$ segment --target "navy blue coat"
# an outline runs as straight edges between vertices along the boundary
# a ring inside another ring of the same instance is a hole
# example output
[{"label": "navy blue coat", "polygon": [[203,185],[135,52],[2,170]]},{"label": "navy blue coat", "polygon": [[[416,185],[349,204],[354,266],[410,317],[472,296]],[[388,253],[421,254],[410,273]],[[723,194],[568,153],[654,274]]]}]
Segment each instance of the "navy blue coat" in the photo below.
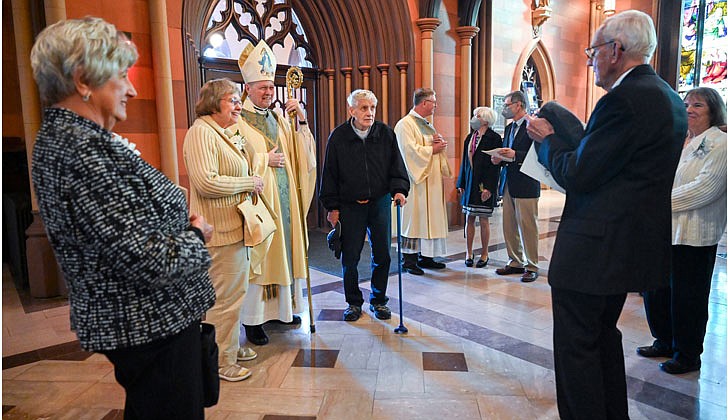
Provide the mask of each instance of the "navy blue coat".
[{"label": "navy blue coat", "polygon": [[[456,187],[463,190],[461,201],[462,206],[474,205],[479,206],[495,207],[499,177],[499,167],[491,163],[490,156],[482,152],[501,147],[502,141],[500,135],[491,129],[489,127],[479,142],[472,159],[472,166],[468,156],[468,153],[472,139],[473,131],[466,138],[464,144],[462,160],[460,171]],[[483,187],[491,192],[491,197],[485,203],[481,201],[480,186],[482,183]]]},{"label": "navy blue coat", "polygon": [[[512,147],[516,154],[514,162],[502,162],[506,175],[506,182],[510,196],[514,198],[538,198],[540,195],[540,182],[520,172],[520,169],[533,141],[528,135],[524,121],[516,134]],[[508,140],[510,135],[510,131],[515,125],[512,121],[505,129],[503,141],[503,147],[508,147]]]},{"label": "navy blue coat", "polygon": [[649,65],[641,65],[634,68],[619,85],[599,100],[588,122],[584,136],[576,148],[557,134],[546,137],[539,150],[539,161],[547,166],[554,178],[566,191],[566,202],[556,238],[549,270],[550,286],[595,295],[609,295],[667,287],[670,269],[671,233],[671,190],[675,172],[687,130],[687,116],[683,102],[670,86],[657,76]]}]

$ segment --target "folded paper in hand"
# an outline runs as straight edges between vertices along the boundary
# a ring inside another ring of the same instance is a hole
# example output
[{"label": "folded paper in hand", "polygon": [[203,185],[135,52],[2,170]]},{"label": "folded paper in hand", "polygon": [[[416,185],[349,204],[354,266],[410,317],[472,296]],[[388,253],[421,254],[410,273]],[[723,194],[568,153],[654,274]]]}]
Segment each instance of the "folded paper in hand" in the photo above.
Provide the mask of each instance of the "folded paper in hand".
[{"label": "folded paper in hand", "polygon": [[504,148],[494,148],[496,149],[487,150],[481,152],[488,154],[488,155],[497,157],[506,162],[512,162],[515,160],[502,154]]},{"label": "folded paper in hand", "polygon": [[556,181],[550,173],[548,169],[538,161],[538,156],[533,142],[520,168],[520,172],[564,194],[565,190]]}]

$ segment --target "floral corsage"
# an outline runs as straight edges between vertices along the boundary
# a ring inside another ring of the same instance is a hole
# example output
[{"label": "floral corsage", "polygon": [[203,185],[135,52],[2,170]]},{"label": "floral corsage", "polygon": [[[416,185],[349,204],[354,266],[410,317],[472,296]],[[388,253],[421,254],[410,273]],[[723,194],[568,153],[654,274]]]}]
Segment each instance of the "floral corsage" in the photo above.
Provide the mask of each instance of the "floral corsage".
[{"label": "floral corsage", "polygon": [[112,133],[112,140],[118,142],[122,144],[130,150],[137,156],[141,156],[141,153],[136,147],[135,143],[130,142],[129,140],[116,133]]},{"label": "floral corsage", "polygon": [[239,150],[243,151],[247,140],[244,136],[240,134],[239,130],[236,130],[235,134],[234,134],[229,138],[232,142]]},{"label": "floral corsage", "polygon": [[709,147],[706,144],[706,139],[704,136],[702,140],[696,149],[694,150],[692,154],[697,158],[701,159],[705,157],[709,151]]}]

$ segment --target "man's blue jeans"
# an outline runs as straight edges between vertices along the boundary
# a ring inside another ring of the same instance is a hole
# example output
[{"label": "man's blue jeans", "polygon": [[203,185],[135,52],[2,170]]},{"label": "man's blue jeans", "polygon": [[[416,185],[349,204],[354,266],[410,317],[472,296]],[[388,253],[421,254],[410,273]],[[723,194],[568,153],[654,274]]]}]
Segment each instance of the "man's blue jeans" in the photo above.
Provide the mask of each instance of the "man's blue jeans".
[{"label": "man's blue jeans", "polygon": [[364,244],[365,234],[368,234],[372,250],[371,266],[372,270],[370,304],[386,304],[389,300],[386,296],[386,292],[391,259],[389,254],[391,243],[391,194],[386,194],[379,199],[371,200],[365,204],[354,203],[342,205],[340,211],[343,279],[346,301],[350,305],[362,306],[364,301],[358,285],[359,277],[357,267]]}]

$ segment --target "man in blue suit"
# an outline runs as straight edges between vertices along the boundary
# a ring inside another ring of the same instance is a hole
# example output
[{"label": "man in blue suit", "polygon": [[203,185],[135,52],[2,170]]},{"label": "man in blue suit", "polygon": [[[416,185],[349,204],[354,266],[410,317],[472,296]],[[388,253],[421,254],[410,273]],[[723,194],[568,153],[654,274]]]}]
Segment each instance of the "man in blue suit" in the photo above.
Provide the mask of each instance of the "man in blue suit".
[{"label": "man in blue suit", "polygon": [[656,35],[652,19],[646,13],[630,10],[608,18],[595,34],[590,48],[586,48],[587,64],[594,69],[596,84],[609,92],[596,104],[583,137],[574,147],[545,119],[535,118],[528,122],[528,132],[534,140],[540,142],[539,159],[566,191],[566,202],[555,242],[549,271],[554,323],[554,352],[558,409],[562,419],[628,419],[627,393],[621,333],[616,325],[628,292],[646,291],[667,287],[669,278],[671,235],[671,187],[687,128],[687,117],[683,103],[670,86],[658,77],[648,63],[656,47]]},{"label": "man in blue suit", "polygon": [[504,165],[499,194],[503,197],[503,232],[509,261],[504,267],[496,269],[498,275],[522,274],[521,282],[534,282],[538,276],[538,229],[537,225],[538,209],[538,201],[540,194],[540,182],[520,172],[520,169],[533,141],[528,135],[526,130],[527,102],[524,94],[519,91],[514,91],[505,96],[502,114],[505,118],[513,120],[505,129],[502,156],[513,160],[509,162],[496,156],[491,157],[491,163]]}]

